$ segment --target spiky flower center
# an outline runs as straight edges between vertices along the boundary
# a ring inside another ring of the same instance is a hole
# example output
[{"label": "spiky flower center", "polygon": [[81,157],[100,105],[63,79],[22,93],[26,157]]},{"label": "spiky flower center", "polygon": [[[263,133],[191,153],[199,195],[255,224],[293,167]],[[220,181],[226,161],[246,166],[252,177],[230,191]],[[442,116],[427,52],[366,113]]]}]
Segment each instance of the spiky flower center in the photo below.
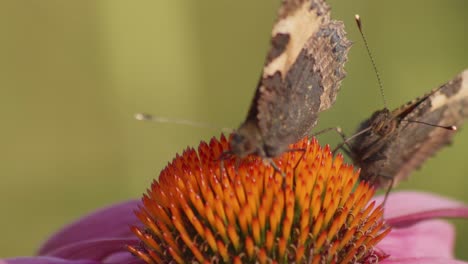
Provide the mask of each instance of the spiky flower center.
[{"label": "spiky flower center", "polygon": [[329,147],[321,148],[315,139],[310,141],[305,139],[290,147],[296,151],[287,152],[273,161],[283,173],[276,172],[269,163],[257,157],[250,156],[238,162],[235,158],[220,160],[221,154],[228,150],[228,141],[222,136],[220,141],[212,139],[209,144],[201,143],[198,150],[188,149],[181,156],[177,156],[161,173],[158,181],[154,181],[150,189],[142,199],[143,207],[138,210],[137,215],[145,228],[132,227],[141,242],[138,247],[128,246],[129,251],[148,263],[348,263],[380,260],[383,255],[373,248],[390,230],[384,225],[382,208],[369,203],[375,189],[364,183],[357,183],[359,173],[351,166],[344,164],[342,156],[333,159]]}]

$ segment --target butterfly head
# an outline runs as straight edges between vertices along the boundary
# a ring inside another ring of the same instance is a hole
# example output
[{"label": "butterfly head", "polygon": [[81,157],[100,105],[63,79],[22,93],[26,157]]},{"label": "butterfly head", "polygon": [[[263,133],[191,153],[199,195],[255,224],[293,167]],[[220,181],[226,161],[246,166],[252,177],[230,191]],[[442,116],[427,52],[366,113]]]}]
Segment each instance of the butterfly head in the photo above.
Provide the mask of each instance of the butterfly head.
[{"label": "butterfly head", "polygon": [[392,133],[396,128],[398,124],[397,120],[393,117],[390,111],[386,108],[385,108],[374,113],[372,117],[371,118],[371,122],[372,132],[383,137],[388,135]]},{"label": "butterfly head", "polygon": [[242,158],[250,154],[256,154],[263,157],[261,134],[256,125],[250,122],[246,122],[236,131],[232,135],[230,143],[230,148],[232,153],[238,157]]}]

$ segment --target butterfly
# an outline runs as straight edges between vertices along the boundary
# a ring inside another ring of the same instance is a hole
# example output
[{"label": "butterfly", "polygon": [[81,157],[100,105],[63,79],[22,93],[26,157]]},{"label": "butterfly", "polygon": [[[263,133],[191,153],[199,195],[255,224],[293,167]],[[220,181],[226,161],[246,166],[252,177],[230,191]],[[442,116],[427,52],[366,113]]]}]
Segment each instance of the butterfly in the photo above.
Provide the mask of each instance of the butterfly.
[{"label": "butterfly", "polygon": [[392,111],[385,108],[381,110],[374,112],[370,118],[362,122],[358,128],[354,138],[348,145],[348,153],[356,165],[361,168],[360,179],[366,181],[379,188],[391,188],[396,185],[402,180],[406,179],[413,170],[417,169],[430,157],[445,146],[451,143],[456,131],[456,127],[462,124],[468,117],[468,70],[465,70],[452,80],[424,95]]},{"label": "butterfly", "polygon": [[322,0],[287,0],[282,2],[272,33],[271,46],[252,102],[246,119],[233,134],[230,145],[231,153],[240,158],[252,154],[265,158],[273,158],[288,150],[289,145],[308,135],[317,122],[318,114],[332,106],[335,101],[342,80],[345,76],[344,66],[351,43],[346,37],[343,22],[330,20],[330,7]]}]

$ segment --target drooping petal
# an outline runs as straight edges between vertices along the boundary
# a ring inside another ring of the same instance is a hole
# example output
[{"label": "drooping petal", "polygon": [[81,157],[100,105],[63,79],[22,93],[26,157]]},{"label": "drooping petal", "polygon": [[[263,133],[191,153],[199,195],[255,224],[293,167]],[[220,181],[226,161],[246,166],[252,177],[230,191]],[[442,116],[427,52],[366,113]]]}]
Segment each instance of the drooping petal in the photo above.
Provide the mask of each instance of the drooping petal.
[{"label": "drooping petal", "polygon": [[129,244],[134,245],[138,244],[138,239],[97,239],[95,240],[82,241],[75,243],[69,244],[63,247],[57,249],[49,254],[50,255],[55,257],[59,257],[65,259],[72,259],[76,260],[85,259],[100,261],[104,263],[110,263],[106,260],[110,259],[114,259],[118,256],[122,256],[122,252],[127,257],[134,258],[131,254],[126,251],[124,246]]},{"label": "drooping petal", "polygon": [[417,258],[411,258],[397,259],[393,259],[391,260],[387,259],[381,262],[381,264],[467,264],[468,262],[461,261],[453,259],[438,258],[424,257],[421,257]]},{"label": "drooping petal", "polygon": [[60,258],[48,257],[20,257],[22,258],[17,258],[2,260],[0,260],[0,264],[102,264],[101,262],[89,260],[65,260]]},{"label": "drooping petal", "polygon": [[[385,208],[385,216],[387,223],[394,227],[407,226],[423,220],[446,217],[468,218],[468,207],[461,202],[446,198],[438,195],[421,192],[408,192],[402,191],[400,192],[394,192],[389,195]],[[383,196],[375,197],[375,201],[379,204],[383,201]]]},{"label": "drooping petal", "polygon": [[96,239],[113,238],[132,238],[133,236],[129,229],[129,226],[137,224],[138,222],[133,212],[139,206],[139,201],[128,201],[105,208],[92,213],[89,215],[67,226],[49,238],[47,242],[44,243],[38,252],[38,255],[51,255],[51,253],[59,249],[78,242]]},{"label": "drooping petal", "polygon": [[144,264],[144,262],[138,258],[130,254],[128,254],[128,250],[127,252],[122,252],[115,254],[114,254],[106,259],[103,263],[108,264]]},{"label": "drooping petal", "polygon": [[379,243],[378,247],[390,255],[389,260],[396,258],[400,259],[407,258],[416,258],[420,257],[429,258],[440,258],[453,259],[453,253],[455,233],[453,226],[447,222],[442,220],[428,220],[403,228],[393,228],[389,235]]}]

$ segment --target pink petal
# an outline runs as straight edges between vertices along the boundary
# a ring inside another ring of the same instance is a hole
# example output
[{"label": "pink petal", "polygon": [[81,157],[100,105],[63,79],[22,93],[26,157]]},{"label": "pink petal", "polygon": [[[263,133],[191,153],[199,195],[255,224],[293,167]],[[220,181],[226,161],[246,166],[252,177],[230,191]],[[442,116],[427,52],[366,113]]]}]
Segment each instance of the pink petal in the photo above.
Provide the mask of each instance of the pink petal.
[{"label": "pink petal", "polygon": [[440,258],[453,259],[453,251],[455,234],[454,227],[445,221],[439,220],[430,220],[428,221],[424,221],[405,228],[393,228],[391,232],[378,244],[378,248],[390,255],[389,260],[409,258]]},{"label": "pink petal", "polygon": [[421,257],[419,258],[413,258],[395,259],[391,260],[387,259],[382,261],[381,264],[467,264],[468,262],[461,261],[453,259],[433,258],[429,258]]},{"label": "pink petal", "polygon": [[20,258],[16,258],[12,259],[0,260],[0,264],[101,264],[103,263],[95,261],[87,260],[66,260],[58,258],[46,257],[24,257]]},{"label": "pink petal", "polygon": [[97,239],[112,238],[133,238],[133,234],[129,230],[129,225],[135,225],[139,222],[132,211],[138,208],[139,201],[133,200],[114,205],[94,212],[87,216],[67,226],[48,239],[48,241],[43,244],[38,253],[38,255],[47,255],[51,252],[58,249],[77,242]]},{"label": "pink petal", "polygon": [[110,263],[105,260],[111,259],[115,259],[115,255],[116,256],[128,255],[129,259],[135,258],[125,249],[125,245],[137,245],[139,241],[135,238],[136,239],[106,239],[94,240],[82,241],[64,246],[50,253],[49,255],[66,259],[73,259],[77,260],[82,259],[87,259],[100,261],[106,263]]},{"label": "pink petal", "polygon": [[[387,220],[387,223],[393,226],[406,226],[417,222],[423,220],[445,217],[468,218],[468,206],[464,205],[463,203],[432,194],[420,192],[408,192],[402,191],[400,192],[392,192],[389,196],[385,206],[384,216]],[[374,199],[379,204],[383,202],[383,196],[379,196]]]},{"label": "pink petal", "polygon": [[144,264],[144,261],[130,254],[127,253],[129,252],[123,252],[115,254],[114,254],[106,259],[104,262],[104,263],[109,264],[119,264],[123,263],[128,264]]}]

